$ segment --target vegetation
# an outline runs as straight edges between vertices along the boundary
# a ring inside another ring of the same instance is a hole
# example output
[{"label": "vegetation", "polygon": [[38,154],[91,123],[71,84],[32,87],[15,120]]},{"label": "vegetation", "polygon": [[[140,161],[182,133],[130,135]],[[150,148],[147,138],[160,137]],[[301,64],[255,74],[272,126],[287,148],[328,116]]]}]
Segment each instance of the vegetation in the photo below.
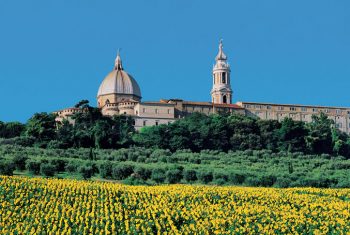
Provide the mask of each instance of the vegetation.
[{"label": "vegetation", "polygon": [[18,123],[0,123],[0,158],[1,174],[7,175],[20,174],[65,177],[71,175],[86,179],[93,177],[122,181],[129,184],[191,183],[212,184],[229,184],[255,186],[293,187],[298,186],[327,187],[350,187],[350,136],[334,128],[334,122],[328,119],[326,115],[314,116],[311,123],[300,122],[287,118],[280,122],[273,120],[261,120],[234,114],[217,114],[208,116],[197,113],[169,124],[143,128],[138,133],[134,130],[132,118],[127,116],[106,117],[102,115],[98,109],[89,106],[88,101],[84,100],[75,105],[84,112],[76,112],[72,117],[74,125],[66,120],[61,123],[56,123],[54,114],[40,113],[34,114],[25,125]]},{"label": "vegetation", "polygon": [[175,185],[147,187],[143,186],[125,186],[118,184],[56,179],[47,179],[0,176],[0,199],[1,203],[0,212],[0,234],[7,234],[181,234],[347,234],[350,229],[350,216],[349,211],[350,189],[322,189],[300,188],[284,189],[262,188],[193,186]]},{"label": "vegetation", "polygon": [[6,175],[19,174],[64,177],[75,177],[87,179],[91,177],[122,181],[129,184],[146,184],[175,183],[232,185],[288,187],[300,187],[304,186],[321,187],[350,187],[350,160],[340,156],[333,156],[328,154],[310,155],[299,153],[282,152],[275,153],[270,150],[254,150],[221,152],[210,150],[203,150],[195,154],[189,150],[179,150],[175,152],[159,149],[149,149],[137,147],[131,147],[127,149],[111,150],[98,149],[94,150],[84,148],[76,149],[46,149],[31,147],[23,147],[3,144],[0,148],[0,164],[7,166]]},{"label": "vegetation", "polygon": [[0,123],[0,144],[14,144],[24,146],[34,146],[46,148],[83,148],[116,149],[136,146],[150,148],[168,149],[173,152],[182,149],[188,149],[194,152],[199,152],[205,149],[222,151],[269,150],[276,153],[281,151],[300,152],[308,154],[325,154],[340,155],[350,159],[350,137],[345,133],[341,132],[334,127],[334,121],[328,119],[326,115],[322,113],[318,116],[313,116],[311,123],[305,123],[287,118],[279,122],[275,120],[261,120],[235,114],[216,114],[208,116],[197,112],[186,118],[178,120],[170,124],[142,128],[140,132],[135,132],[132,118],[128,116],[118,116],[110,117],[102,116],[99,109],[89,106],[88,101],[84,100],[75,105],[84,112],[76,112],[72,117],[74,125],[66,120],[61,123],[55,123],[55,115],[44,113],[35,113],[25,125],[17,123]]}]

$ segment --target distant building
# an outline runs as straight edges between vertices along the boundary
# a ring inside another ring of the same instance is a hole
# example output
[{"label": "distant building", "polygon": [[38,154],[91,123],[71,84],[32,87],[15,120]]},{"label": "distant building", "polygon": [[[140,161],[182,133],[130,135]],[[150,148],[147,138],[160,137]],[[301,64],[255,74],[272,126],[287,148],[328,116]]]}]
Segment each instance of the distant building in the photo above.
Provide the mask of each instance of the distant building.
[{"label": "distant building", "polygon": [[[163,99],[159,101],[151,102],[142,102],[141,90],[136,80],[128,73],[124,70],[119,52],[116,58],[114,68],[105,78],[102,82],[98,90],[97,97],[97,106],[100,108],[103,115],[111,116],[116,115],[129,115],[133,117],[135,121],[135,128],[139,129],[145,126],[151,126],[171,123],[177,119],[185,117],[190,114],[196,112],[207,114],[217,113],[221,112],[234,113],[265,119],[281,120],[287,117],[300,121],[310,122],[313,114],[324,113],[334,120],[336,127],[345,132],[350,133],[350,108],[314,106],[306,105],[294,105],[263,103],[249,102],[238,102],[232,105],[232,100],[233,92],[231,86],[231,70],[224,52],[222,41],[220,41],[218,54],[215,58],[215,64],[213,68],[213,84],[211,92],[211,102],[199,102],[187,101],[180,99]],[[68,119],[76,112],[81,112],[81,110],[76,108],[69,108],[54,112],[58,114],[57,121]]]}]

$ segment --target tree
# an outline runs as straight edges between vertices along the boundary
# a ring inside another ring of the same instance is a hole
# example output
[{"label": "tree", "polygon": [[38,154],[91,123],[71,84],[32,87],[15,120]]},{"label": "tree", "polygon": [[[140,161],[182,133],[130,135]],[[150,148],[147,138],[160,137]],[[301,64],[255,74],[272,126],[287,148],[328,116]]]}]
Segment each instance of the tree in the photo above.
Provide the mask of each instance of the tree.
[{"label": "tree", "polygon": [[261,149],[261,142],[259,129],[256,123],[256,119],[255,119],[241,115],[232,115],[228,117],[228,127],[230,135],[231,135],[230,140],[231,149],[236,150],[257,149]]},{"label": "tree", "polygon": [[335,128],[332,128],[332,134],[333,152],[337,155],[341,155],[347,157],[349,157],[350,155],[350,140],[349,136],[345,133]]},{"label": "tree", "polygon": [[35,113],[28,121],[26,125],[25,131],[25,135],[27,136],[36,138],[38,142],[43,142],[55,139],[56,135],[56,123],[55,121],[56,115],[52,114],[44,113],[45,112],[41,113]]},{"label": "tree", "polygon": [[12,138],[17,137],[21,135],[25,128],[25,125],[21,123],[17,122],[11,122],[5,123],[0,121],[0,138]]},{"label": "tree", "polygon": [[281,127],[281,123],[276,120],[264,120],[260,119],[256,122],[260,131],[261,142],[263,150],[264,149],[268,149],[274,151],[277,149],[278,136],[277,132]]},{"label": "tree", "polygon": [[279,150],[285,151],[289,150],[288,149],[290,145],[291,151],[296,151],[305,152],[306,150],[306,145],[305,138],[307,135],[308,131],[306,128],[304,123],[300,121],[295,121],[290,118],[285,118],[281,123],[281,128],[277,131],[278,141],[278,146]]},{"label": "tree", "polygon": [[334,121],[327,118],[329,117],[323,113],[321,113],[320,116],[313,115],[312,118],[312,122],[307,124],[309,131],[309,133],[306,138],[307,148],[308,146],[309,151],[316,154],[327,153],[331,154],[333,151],[332,128],[333,124],[334,126]]}]

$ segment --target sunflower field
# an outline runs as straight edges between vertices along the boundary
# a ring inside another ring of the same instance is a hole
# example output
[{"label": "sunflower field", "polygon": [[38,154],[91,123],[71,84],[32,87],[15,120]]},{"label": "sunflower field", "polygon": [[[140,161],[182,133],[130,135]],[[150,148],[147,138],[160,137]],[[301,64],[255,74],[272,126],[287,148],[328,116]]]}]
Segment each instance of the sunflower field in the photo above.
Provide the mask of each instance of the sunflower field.
[{"label": "sunflower field", "polygon": [[260,188],[225,186],[220,187],[216,186],[168,185],[156,186],[129,186],[107,182],[80,181],[74,180],[14,177],[0,176],[0,234],[350,234],[350,189],[288,188],[290,189]]}]

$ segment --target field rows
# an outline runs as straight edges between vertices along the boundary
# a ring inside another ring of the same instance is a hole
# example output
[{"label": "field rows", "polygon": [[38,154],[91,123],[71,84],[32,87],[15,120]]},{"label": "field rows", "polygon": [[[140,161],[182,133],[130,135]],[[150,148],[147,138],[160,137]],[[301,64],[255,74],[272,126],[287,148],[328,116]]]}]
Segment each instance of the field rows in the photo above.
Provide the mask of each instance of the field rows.
[{"label": "field rows", "polygon": [[119,184],[84,181],[0,176],[0,234],[243,234],[344,234],[350,234],[350,189],[325,189],[303,188],[278,189],[272,188],[226,187],[177,185],[149,186],[127,186]]}]

